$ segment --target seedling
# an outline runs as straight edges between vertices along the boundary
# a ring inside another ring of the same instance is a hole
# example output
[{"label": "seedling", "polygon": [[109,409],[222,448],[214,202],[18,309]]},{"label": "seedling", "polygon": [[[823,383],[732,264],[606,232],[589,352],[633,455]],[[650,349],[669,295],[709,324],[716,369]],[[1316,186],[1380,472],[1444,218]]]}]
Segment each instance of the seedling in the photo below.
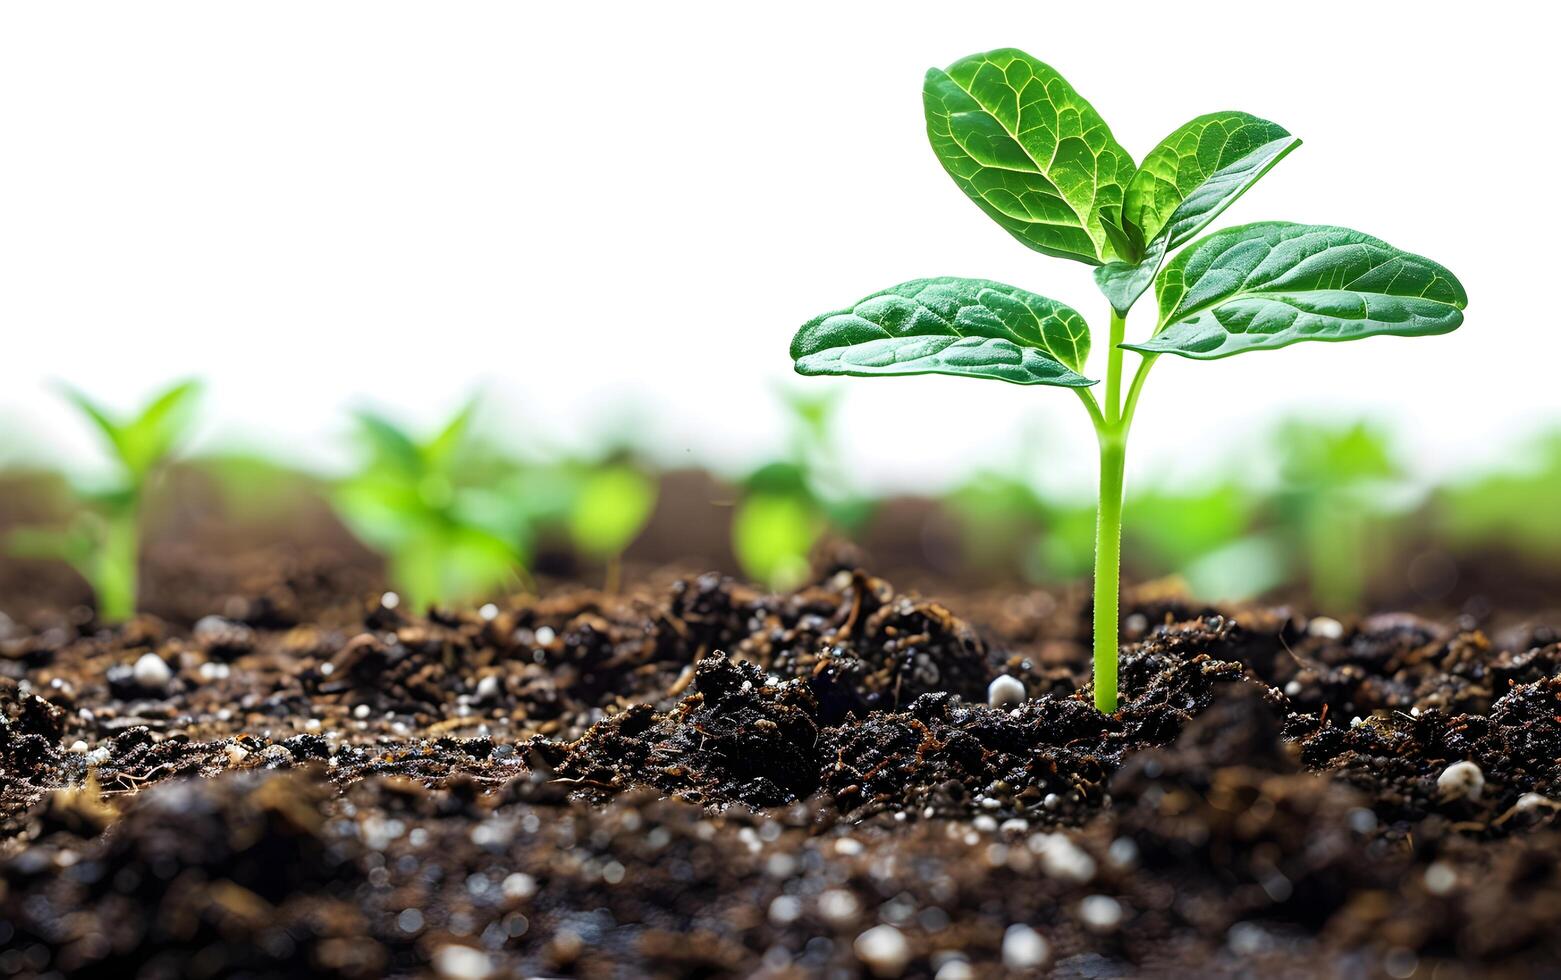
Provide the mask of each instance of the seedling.
[{"label": "seedling", "polygon": [[64,560],[86,579],[95,595],[99,620],[118,623],[134,615],[137,603],[142,508],[148,489],[171,459],[189,428],[200,385],[188,380],[160,392],[136,415],[121,421],[83,393],[67,388],[63,394],[98,431],[111,451],[116,471],[104,486],[77,485],[83,509],[68,526],[61,528],[22,528],[6,537],[7,550],[18,556]]},{"label": "seedling", "polygon": [[[1006,49],[972,56],[925,76],[924,103],[929,138],[938,159],[962,191],[1006,231],[1032,250],[1089,264],[1110,308],[1103,397],[1097,400],[1084,373],[1092,335],[1082,315],[1058,302],[1000,282],[949,277],[904,282],[807,322],[794,337],[790,351],[800,374],[865,376],[941,374],[1072,388],[1096,429],[1099,456],[1093,612],[1095,703],[1105,713],[1117,705],[1118,599],[1125,454],[1129,432],[1150,369],[1163,353],[1205,361],[1307,341],[1341,341],[1379,335],[1413,336],[1446,333],[1461,324],[1466,292],[1449,271],[1434,262],[1343,227],[1275,222],[1249,224],[1193,239],[1301,141],[1275,123],[1238,111],[1201,115],[1172,132],[1137,165],[1100,116],[1057,72],[1021,51]],[[1146,339],[1128,344],[1124,327],[1131,307],[1152,284],[1156,294],[1156,324]],[[1124,386],[1124,353],[1141,357],[1132,379]]]},{"label": "seedling", "polygon": [[782,392],[790,429],[785,457],[760,467],[744,481],[744,495],[733,516],[732,549],[746,575],[776,589],[791,589],[806,580],[809,572],[809,556],[817,542],[830,527],[849,530],[866,522],[872,507],[843,486],[832,435],[839,391],[829,391],[817,396],[788,390]]},{"label": "seedling", "polygon": [[606,565],[605,589],[610,592],[616,591],[620,580],[622,553],[644,528],[656,503],[658,487],[655,481],[627,462],[614,462],[591,468],[582,473],[568,513],[569,536],[577,552]]},{"label": "seedling", "polygon": [[421,441],[390,420],[369,411],[357,412],[358,436],[367,456],[363,469],[337,487],[333,497],[339,513],[357,535],[388,558],[391,581],[415,609],[465,600],[486,594],[524,570],[529,531],[525,511],[512,497],[486,488],[492,482],[476,471],[470,429],[476,403],[469,403],[432,437]]},{"label": "seedling", "polygon": [[1303,562],[1312,599],[1323,608],[1337,612],[1359,610],[1370,580],[1383,558],[1393,550],[1381,535],[1395,504],[1403,509],[1402,471],[1389,436],[1368,424],[1330,425],[1293,421],[1281,427],[1273,440],[1280,460],[1283,486],[1275,501],[1280,526]]}]

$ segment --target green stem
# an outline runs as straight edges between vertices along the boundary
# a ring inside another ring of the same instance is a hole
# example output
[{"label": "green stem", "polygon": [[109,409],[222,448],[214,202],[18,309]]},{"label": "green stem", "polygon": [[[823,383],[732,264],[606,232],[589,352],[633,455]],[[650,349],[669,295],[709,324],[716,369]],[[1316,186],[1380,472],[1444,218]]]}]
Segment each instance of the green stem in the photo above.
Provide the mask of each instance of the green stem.
[{"label": "green stem", "polygon": [[1125,433],[1114,429],[1100,433],[1100,463],[1096,539],[1093,614],[1095,704],[1102,713],[1110,714],[1116,712],[1119,641],[1119,590],[1121,534],[1125,463]]},{"label": "green stem", "polygon": [[122,622],[131,618],[136,610],[139,548],[139,507],[128,507],[108,518],[97,557],[93,586],[96,593],[99,620],[110,623]]},{"label": "green stem", "polygon": [[1125,317],[1113,310],[1111,316],[1104,413],[1095,405],[1094,398],[1086,392],[1081,392],[1096,428],[1100,455],[1093,606],[1093,659],[1095,702],[1098,710],[1108,714],[1116,712],[1118,689],[1121,533],[1125,483],[1126,440],[1143,385],[1155,358],[1147,356],[1141,363],[1123,403],[1122,387]]},{"label": "green stem", "polygon": [[1121,346],[1125,338],[1125,317],[1113,308],[1110,317],[1110,344],[1108,352],[1108,366],[1106,382],[1106,403],[1105,410],[1107,423],[1117,423],[1121,418],[1121,403],[1120,398],[1123,367],[1123,350]]}]

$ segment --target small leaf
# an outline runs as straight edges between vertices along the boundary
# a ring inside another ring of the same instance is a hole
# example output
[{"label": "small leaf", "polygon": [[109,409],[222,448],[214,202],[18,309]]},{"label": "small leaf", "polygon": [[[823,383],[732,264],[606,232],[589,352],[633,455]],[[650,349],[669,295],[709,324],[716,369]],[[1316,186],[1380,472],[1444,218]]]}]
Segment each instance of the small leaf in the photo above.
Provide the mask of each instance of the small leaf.
[{"label": "small leaf", "polygon": [[744,499],[734,514],[732,528],[732,548],[745,575],[776,589],[791,589],[805,582],[810,570],[808,555],[825,528],[824,518],[812,502],[804,498],[788,494],[757,493]]},{"label": "small leaf", "polygon": [[1346,228],[1267,222],[1228,229],[1206,237],[1176,257],[1156,278],[1161,323],[1151,341],[1122,346],[1145,353],[1172,353],[1195,359],[1214,359],[1252,350],[1276,349],[1304,340],[1341,341],[1377,335],[1419,336],[1446,333],[1460,325],[1467,298],[1462,286],[1447,269],[1428,259],[1398,250],[1384,242]]},{"label": "small leaf", "polygon": [[109,413],[83,392],[62,383],[60,390],[64,397],[73,403],[81,413],[89,419],[106,439],[117,456],[121,451],[121,427]]},{"label": "small leaf", "polygon": [[420,448],[420,452],[431,468],[444,470],[465,444],[470,427],[479,405],[479,399],[474,396],[462,406],[441,431]]},{"label": "small leaf", "polygon": [[1222,112],[1199,117],[1180,128],[1153,150],[1128,186],[1124,223],[1139,232],[1146,243],[1141,262],[1114,261],[1095,270],[1096,283],[1118,314],[1125,315],[1151,283],[1167,253],[1187,242],[1216,218],[1301,141],[1276,124],[1239,112]]},{"label": "small leaf", "polygon": [[423,451],[414,438],[398,425],[383,416],[368,410],[359,410],[355,415],[362,441],[372,454],[377,462],[408,476],[419,477],[425,470]]},{"label": "small leaf", "polygon": [[1169,249],[1174,249],[1194,236],[1300,142],[1283,127],[1244,112],[1226,111],[1203,115],[1178,128],[1149,153],[1127,187],[1123,212],[1149,242],[1165,233]]},{"label": "small leaf", "polygon": [[790,349],[799,374],[810,375],[908,375],[932,373],[997,379],[1015,383],[1084,387],[1095,383],[1079,374],[1089,351],[1089,329],[1083,318],[1070,307],[1014,287],[988,281],[947,277],[911,281],[866,297],[849,309],[825,314],[810,321],[797,332]]},{"label": "small leaf", "polygon": [[14,558],[62,561],[79,568],[89,565],[96,543],[79,527],[71,526],[62,528],[40,527],[23,527],[10,530],[0,538],[0,550]]},{"label": "small leaf", "polygon": [[1132,306],[1154,280],[1155,275],[1164,259],[1166,248],[1166,238],[1158,237],[1151,242],[1143,259],[1136,263],[1114,261],[1094,269],[1094,276],[1097,286],[1106,297],[1116,312],[1125,317]]},{"label": "small leaf", "polygon": [[199,382],[188,380],[169,388],[152,400],[137,417],[121,428],[120,453],[127,468],[134,474],[144,475],[166,460],[188,429],[193,419],[196,400],[202,390]]},{"label": "small leaf", "polygon": [[1019,50],[1003,49],[964,58],[946,70],[930,69],[924,82],[924,103],[929,139],[945,169],[965,193],[994,220],[1025,245],[1043,253],[1097,265],[1119,256],[1102,221],[1102,214],[1120,210],[1135,165],[1127,151],[1116,141],[1101,116],[1056,71]]},{"label": "small leaf", "polygon": [[569,526],[571,539],[585,553],[597,558],[609,558],[619,555],[642,531],[653,510],[657,496],[657,485],[651,480],[630,466],[614,466],[593,472],[585,482],[570,514]]}]

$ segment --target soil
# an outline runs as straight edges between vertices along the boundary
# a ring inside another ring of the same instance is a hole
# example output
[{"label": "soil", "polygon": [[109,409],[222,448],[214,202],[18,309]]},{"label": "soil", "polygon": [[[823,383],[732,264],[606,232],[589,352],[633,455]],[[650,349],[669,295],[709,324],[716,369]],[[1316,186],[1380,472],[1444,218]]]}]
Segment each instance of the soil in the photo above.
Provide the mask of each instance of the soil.
[{"label": "soil", "polygon": [[[621,595],[560,586],[485,608],[414,614],[381,596],[372,561],[319,542],[241,558],[174,554],[148,576],[149,615],[109,628],[47,581],[0,595],[0,783],[0,976],[769,976],[1435,976],[1561,976],[1561,629],[1388,614],[1341,622],[1275,606],[1208,608],[1159,586],[1126,595],[1120,712],[1107,718],[1091,707],[1086,607],[1078,595],[1008,590],[921,598],[840,560],[795,594],[769,595],[717,574],[644,573]],[[989,707],[988,684],[1004,673],[1023,682],[1028,701]]]}]

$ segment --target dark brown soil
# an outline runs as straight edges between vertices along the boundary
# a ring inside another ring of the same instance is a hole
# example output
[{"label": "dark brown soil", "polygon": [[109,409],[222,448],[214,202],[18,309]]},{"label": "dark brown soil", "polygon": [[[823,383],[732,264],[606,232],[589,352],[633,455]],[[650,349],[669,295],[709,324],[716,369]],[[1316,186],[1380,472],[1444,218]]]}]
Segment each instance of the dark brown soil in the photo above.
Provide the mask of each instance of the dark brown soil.
[{"label": "dark brown soil", "polygon": [[[621,596],[577,590],[421,618],[352,592],[370,573],[293,554],[292,559],[189,578],[187,603],[206,602],[198,622],[176,602],[118,629],[18,602],[0,623],[0,976],[776,976],[1224,975],[1449,977],[1561,975],[1561,642],[1543,625],[1486,636],[1470,624],[1386,614],[1343,624],[1272,608],[1208,609],[1155,589],[1128,596],[1119,713],[1103,717],[1091,707],[1084,639],[1088,611],[1075,600],[1032,591],[924,600],[855,570],[790,595],[766,595],[716,575],[655,580]],[[1030,701],[990,708],[987,684],[1005,672],[1023,682]],[[1438,778],[1466,760],[1479,768],[1480,792]]]}]

